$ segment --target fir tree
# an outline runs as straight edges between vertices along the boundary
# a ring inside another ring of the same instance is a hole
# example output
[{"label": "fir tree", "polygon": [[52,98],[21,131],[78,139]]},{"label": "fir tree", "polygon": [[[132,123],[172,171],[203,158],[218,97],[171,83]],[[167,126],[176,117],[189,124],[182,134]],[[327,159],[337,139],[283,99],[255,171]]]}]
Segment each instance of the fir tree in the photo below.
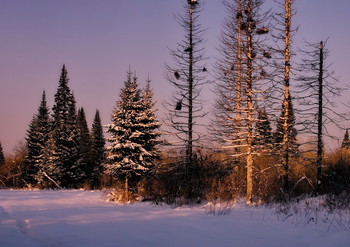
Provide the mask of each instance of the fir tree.
[{"label": "fir tree", "polygon": [[78,123],[76,109],[76,102],[73,94],[68,86],[67,70],[63,64],[58,88],[55,97],[55,104],[53,108],[53,118],[54,132],[53,134],[55,150],[54,151],[55,159],[54,161],[57,166],[55,177],[60,182],[61,186],[68,187],[76,187],[80,185],[85,175],[83,171],[84,165],[85,165],[81,154],[80,131],[78,127]]},{"label": "fir tree", "polygon": [[273,142],[272,137],[272,130],[271,125],[266,111],[264,107],[263,109],[258,109],[258,121],[256,124],[256,132],[255,137],[253,142],[255,146],[256,145],[259,146],[259,149],[267,151],[270,150]]},{"label": "fir tree", "polygon": [[350,141],[349,136],[348,129],[347,129],[344,136],[341,147],[342,149],[349,150],[350,148]]},{"label": "fir tree", "polygon": [[91,154],[92,170],[91,172],[92,186],[95,187],[100,185],[100,177],[103,171],[103,164],[105,161],[105,139],[103,135],[103,131],[99,112],[97,109],[95,115],[92,125],[91,134]]},{"label": "fir tree", "polygon": [[107,131],[111,136],[106,140],[111,144],[106,148],[109,152],[107,159],[111,162],[107,167],[107,172],[112,175],[117,176],[119,175],[125,178],[125,191],[128,196],[128,191],[129,179],[133,181],[137,180],[140,176],[145,175],[151,172],[154,165],[152,161],[156,153],[151,148],[155,143],[154,139],[156,136],[151,134],[151,130],[158,126],[148,119],[150,115],[145,105],[149,98],[143,98],[141,94],[142,93],[138,86],[136,77],[132,78],[132,73],[129,72],[123,88],[121,90],[120,97],[112,114],[112,124],[107,125]]},{"label": "fir tree", "polygon": [[40,155],[41,148],[39,142],[38,144],[37,127],[37,117],[38,116],[34,115],[29,125],[29,129],[27,131],[27,138],[26,136],[28,154],[25,161],[26,165],[26,174],[24,174],[24,180],[28,183],[34,183],[34,177],[37,172],[37,160]]},{"label": "fir tree", "polygon": [[[288,113],[288,118],[287,122],[288,126],[288,154],[291,156],[295,156],[297,155],[299,151],[298,152],[297,135],[297,131],[295,127],[294,128],[296,119],[294,113],[294,111],[292,101],[290,96],[287,100],[289,101],[288,104],[287,104],[289,108]],[[275,149],[278,154],[280,150],[282,150],[284,135],[284,129],[283,131],[286,114],[285,103],[283,103],[282,108],[281,114],[277,121],[276,131],[275,131],[274,135],[274,139]]]},{"label": "fir tree", "polygon": [[142,98],[143,102],[143,113],[140,117],[140,121],[143,125],[144,132],[143,139],[144,143],[144,147],[149,154],[145,158],[148,162],[152,163],[154,160],[159,158],[159,151],[156,146],[161,142],[157,139],[160,137],[159,127],[160,129],[160,124],[157,119],[156,114],[156,110],[154,109],[155,103],[153,100],[153,95],[154,95],[153,91],[150,87],[150,80],[148,80],[146,87],[143,92]]},{"label": "fir tree", "polygon": [[92,169],[91,154],[91,141],[90,132],[87,124],[85,112],[83,108],[78,109],[78,125],[80,132],[80,141],[79,141],[81,146],[80,151],[83,161],[85,165],[84,170],[85,175],[86,173],[86,179],[91,181],[91,176],[93,168]]},{"label": "fir tree", "polygon": [[4,164],[5,163],[5,159],[3,149],[0,141],[0,166]]},{"label": "fir tree", "polygon": [[27,183],[34,184],[43,179],[39,176],[45,168],[46,164],[44,161],[46,160],[44,149],[46,148],[48,142],[50,137],[51,127],[51,123],[49,113],[49,109],[47,106],[45,90],[42,95],[42,99],[37,114],[33,118],[29,126],[26,139],[27,143],[27,147],[28,153],[26,158],[27,168],[25,179]]},{"label": "fir tree", "polygon": [[39,165],[38,172],[36,176],[37,183],[39,187],[44,188],[54,188],[59,187],[57,183],[54,179],[56,179],[60,171],[59,167],[55,164],[55,147],[56,149],[55,142],[53,136],[53,131],[51,130],[48,134],[48,139],[45,146],[42,151],[42,159],[40,164]]}]

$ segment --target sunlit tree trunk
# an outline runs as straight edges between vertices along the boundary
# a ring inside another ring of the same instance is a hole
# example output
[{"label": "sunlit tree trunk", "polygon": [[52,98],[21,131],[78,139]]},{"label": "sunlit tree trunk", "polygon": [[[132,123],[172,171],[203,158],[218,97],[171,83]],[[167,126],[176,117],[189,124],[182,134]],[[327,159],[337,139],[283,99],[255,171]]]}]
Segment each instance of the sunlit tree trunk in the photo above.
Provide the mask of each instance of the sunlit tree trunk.
[{"label": "sunlit tree trunk", "polygon": [[236,63],[237,69],[237,83],[236,90],[237,94],[236,109],[237,109],[236,120],[237,126],[240,126],[241,122],[241,110],[240,112],[242,100],[241,96],[242,84],[242,30],[241,28],[243,15],[242,17],[242,4],[241,0],[238,0],[238,4],[237,25],[237,65]]},{"label": "sunlit tree trunk", "polygon": [[128,176],[126,176],[125,179],[125,199],[127,203],[129,200],[129,185]]},{"label": "sunlit tree trunk", "polygon": [[253,181],[253,155],[252,150],[253,128],[253,94],[252,90],[253,74],[253,49],[252,34],[253,30],[252,25],[253,25],[252,20],[252,11],[251,0],[248,0],[247,18],[248,22],[247,33],[247,47],[248,51],[247,56],[247,132],[247,174],[247,182],[246,203],[252,203]]},{"label": "sunlit tree trunk", "polygon": [[285,193],[289,194],[289,153],[290,155],[289,146],[289,129],[290,131],[289,120],[290,98],[290,52],[291,40],[290,42],[291,36],[291,0],[285,0],[285,35],[284,40],[285,44],[284,53],[284,95],[284,106],[285,112],[283,126],[283,150],[282,163],[284,172],[283,175],[283,186]]}]

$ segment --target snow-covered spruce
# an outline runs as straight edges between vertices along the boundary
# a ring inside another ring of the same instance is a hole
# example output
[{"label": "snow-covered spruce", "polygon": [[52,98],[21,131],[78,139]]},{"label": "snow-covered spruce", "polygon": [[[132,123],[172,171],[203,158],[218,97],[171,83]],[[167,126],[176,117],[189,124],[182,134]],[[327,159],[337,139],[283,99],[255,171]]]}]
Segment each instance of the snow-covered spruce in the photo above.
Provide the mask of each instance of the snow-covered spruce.
[{"label": "snow-covered spruce", "polygon": [[48,148],[53,146],[50,145],[51,129],[51,120],[49,114],[49,109],[47,106],[45,90],[42,95],[41,102],[37,114],[35,114],[31,122],[27,131],[26,142],[27,149],[28,151],[26,159],[27,166],[26,171],[24,178],[27,184],[33,185],[37,183],[42,184],[44,180],[44,172],[51,174],[50,167],[51,162],[49,162],[51,155]]},{"label": "snow-covered spruce", "polygon": [[153,94],[149,86],[149,84],[143,92],[139,88],[136,77],[130,72],[128,72],[127,79],[124,84],[124,88],[121,89],[120,98],[116,103],[112,116],[112,123],[106,126],[110,137],[106,140],[111,144],[107,147],[108,155],[108,164],[106,164],[106,172],[114,177],[121,177],[125,179],[125,190],[127,195],[129,180],[135,181],[139,178],[152,172],[154,165],[154,160],[160,156],[157,147],[159,143],[157,139],[160,134],[158,130],[160,125],[155,116],[155,110],[152,109],[154,105],[152,98]]}]

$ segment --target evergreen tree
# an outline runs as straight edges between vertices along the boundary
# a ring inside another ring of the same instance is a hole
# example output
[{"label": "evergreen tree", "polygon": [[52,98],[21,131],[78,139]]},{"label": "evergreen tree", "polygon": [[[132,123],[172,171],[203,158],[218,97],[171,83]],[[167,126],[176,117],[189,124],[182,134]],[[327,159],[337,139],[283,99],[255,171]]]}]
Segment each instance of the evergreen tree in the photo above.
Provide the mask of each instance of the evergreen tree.
[{"label": "evergreen tree", "polygon": [[143,125],[143,133],[144,131],[143,139],[144,143],[143,145],[145,150],[150,154],[144,158],[150,163],[153,163],[154,160],[159,158],[160,155],[157,146],[160,142],[158,139],[161,135],[159,131],[160,125],[157,119],[156,114],[156,110],[154,109],[155,103],[153,100],[153,95],[154,95],[153,91],[150,87],[150,80],[147,80],[147,84],[146,87],[143,91],[142,97],[143,103],[143,114],[140,115],[140,121]]},{"label": "evergreen tree", "polygon": [[258,120],[255,127],[256,131],[254,141],[254,145],[257,145],[259,149],[267,151],[271,150],[272,144],[273,143],[272,136],[272,130],[271,125],[266,111],[264,107],[263,109],[258,109]]},{"label": "evergreen tree", "polygon": [[[292,101],[290,96],[287,100],[289,101],[288,104],[283,103],[282,108],[281,114],[277,121],[276,131],[275,131],[274,135],[274,139],[275,149],[278,154],[282,149],[284,141],[284,125],[286,116],[286,112],[288,112],[288,122],[287,120],[288,128],[288,155],[290,156],[294,156],[298,155],[299,151],[298,152],[297,135],[297,131],[295,127],[295,123],[296,119],[294,113],[294,111]],[[290,110],[286,111],[285,106],[288,105],[289,109]]]},{"label": "evergreen tree", "polygon": [[4,164],[5,163],[5,159],[3,149],[0,141],[0,166]]},{"label": "evergreen tree", "polygon": [[51,123],[49,113],[49,109],[47,106],[45,90],[42,95],[42,99],[37,114],[33,118],[29,126],[26,137],[28,154],[27,153],[26,161],[27,169],[25,179],[27,183],[34,184],[40,180],[41,180],[40,175],[45,168],[46,164],[44,161],[46,160],[44,149],[46,148],[48,142],[50,137],[51,127]]},{"label": "evergreen tree", "polygon": [[348,129],[347,129],[344,136],[341,147],[342,149],[349,150],[350,148],[350,141],[349,136]]},{"label": "evergreen tree", "polygon": [[150,99],[146,100],[140,95],[142,93],[138,86],[136,77],[132,78],[132,73],[129,71],[128,76],[120,93],[120,98],[117,102],[112,115],[112,124],[107,125],[107,131],[111,136],[106,140],[111,144],[106,148],[109,152],[107,157],[110,163],[107,167],[107,172],[112,175],[117,176],[121,176],[125,178],[125,191],[127,196],[128,194],[129,179],[132,181],[136,181],[140,176],[145,175],[151,172],[154,165],[152,161],[153,161],[155,154],[154,150],[151,150],[152,145],[156,143],[154,140],[155,136],[151,134],[150,130],[155,128],[156,124],[152,123],[148,118],[150,113],[146,111],[145,103]]},{"label": "evergreen tree", "polygon": [[36,176],[36,179],[39,187],[44,188],[54,188],[59,187],[59,186],[55,180],[54,180],[60,172],[60,171],[59,167],[55,164],[55,142],[53,136],[53,131],[51,130],[48,134],[48,139],[45,146],[42,151],[42,153],[43,153],[41,162],[39,165],[38,172]]},{"label": "evergreen tree", "polygon": [[76,187],[80,185],[85,175],[83,171],[85,165],[81,153],[80,132],[77,118],[75,98],[68,85],[67,70],[63,64],[58,88],[55,97],[55,104],[53,108],[53,123],[54,131],[53,135],[55,148],[54,152],[55,158],[54,162],[58,169],[53,169],[57,172],[54,179],[60,182],[61,186],[66,187]]},{"label": "evergreen tree", "polygon": [[100,177],[103,171],[103,164],[105,161],[105,139],[103,135],[103,131],[99,112],[97,109],[95,115],[92,125],[91,134],[91,154],[92,170],[91,172],[92,186],[95,187],[100,185]]},{"label": "evergreen tree", "polygon": [[78,124],[80,132],[80,141],[79,141],[81,146],[80,150],[83,161],[85,165],[84,170],[85,175],[87,180],[91,181],[93,169],[91,159],[91,140],[90,133],[86,119],[86,117],[85,112],[83,108],[78,109]]}]

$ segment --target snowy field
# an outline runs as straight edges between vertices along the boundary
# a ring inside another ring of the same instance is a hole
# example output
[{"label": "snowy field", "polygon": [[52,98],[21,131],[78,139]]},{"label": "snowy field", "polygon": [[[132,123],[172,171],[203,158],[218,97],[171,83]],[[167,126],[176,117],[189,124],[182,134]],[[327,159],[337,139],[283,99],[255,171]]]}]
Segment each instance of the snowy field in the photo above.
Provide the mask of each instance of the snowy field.
[{"label": "snowy field", "polygon": [[30,191],[0,190],[0,247],[20,246],[33,247],[49,246],[60,247],[84,246],[143,247],[190,247],[194,246],[209,247],[252,247],[256,246],[273,247],[303,247],[307,246],[320,247],[350,247],[350,232],[337,230],[331,227],[329,222],[309,223],[301,223],[291,218],[283,220],[275,214],[273,209],[259,208],[249,208],[241,204],[235,205],[229,215],[214,216],[208,213],[208,206],[173,208],[169,206],[158,206],[147,203],[138,203],[130,205],[118,205],[107,202],[103,198],[101,192],[96,191],[92,192],[75,190],[71,191]]}]

